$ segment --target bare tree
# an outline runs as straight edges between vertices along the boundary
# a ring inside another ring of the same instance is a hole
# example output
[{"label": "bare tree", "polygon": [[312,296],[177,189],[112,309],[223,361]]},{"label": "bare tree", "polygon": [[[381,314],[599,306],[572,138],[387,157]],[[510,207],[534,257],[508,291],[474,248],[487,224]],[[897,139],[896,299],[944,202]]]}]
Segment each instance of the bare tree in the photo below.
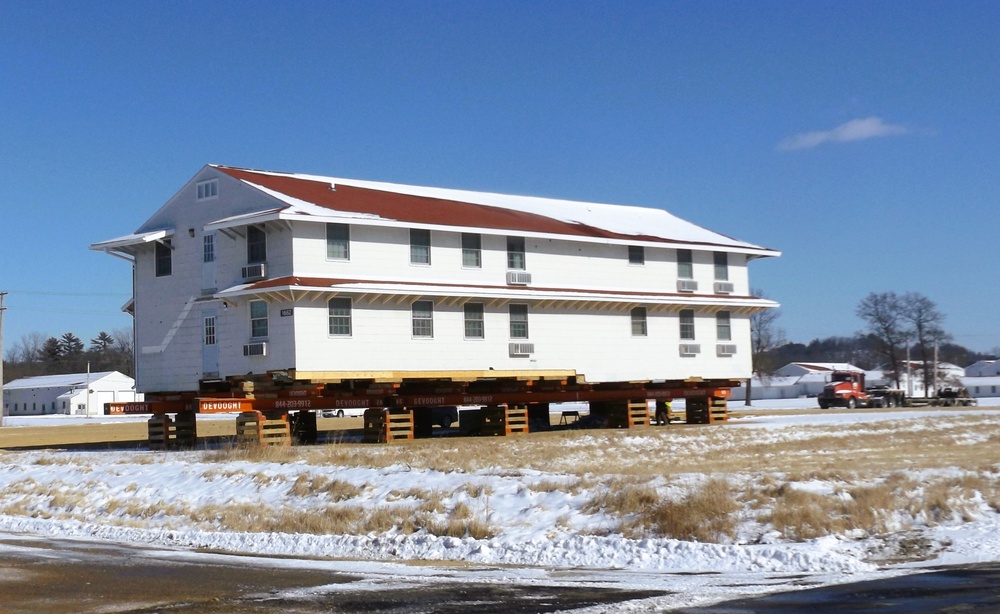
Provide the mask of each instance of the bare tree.
[{"label": "bare tree", "polygon": [[903,302],[896,293],[891,292],[871,293],[862,300],[856,311],[857,316],[865,322],[871,337],[877,341],[880,355],[886,359],[896,386],[900,387],[901,367],[901,352],[905,347],[912,333],[906,326],[906,322],[903,316]]},{"label": "bare tree", "polygon": [[[778,367],[768,353],[784,344],[786,340],[784,331],[777,327],[775,323],[780,314],[779,309],[762,309],[750,315],[751,337],[751,363],[752,373],[763,379],[775,371]],[[749,406],[751,402],[751,379],[747,379],[746,384],[745,404]],[[767,298],[766,294],[758,289],[751,289],[751,295],[758,298]]]},{"label": "bare tree", "polygon": [[916,343],[916,347],[922,363],[921,368],[925,397],[929,395],[929,386],[935,378],[934,369],[932,362],[934,346],[948,339],[948,335],[943,331],[944,314],[939,311],[935,303],[922,294],[910,292],[901,297],[901,315],[912,333],[912,338]]}]

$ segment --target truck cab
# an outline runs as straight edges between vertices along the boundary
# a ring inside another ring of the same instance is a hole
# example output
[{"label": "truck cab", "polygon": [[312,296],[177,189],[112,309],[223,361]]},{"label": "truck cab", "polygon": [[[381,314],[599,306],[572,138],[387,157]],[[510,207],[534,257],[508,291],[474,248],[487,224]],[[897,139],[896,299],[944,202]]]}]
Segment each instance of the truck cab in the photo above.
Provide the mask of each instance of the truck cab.
[{"label": "truck cab", "polygon": [[825,386],[818,398],[818,402],[821,409],[826,409],[833,406],[840,406],[852,410],[860,404],[867,405],[869,397],[865,390],[865,374],[861,372],[849,371],[834,371],[831,376],[831,380]]}]

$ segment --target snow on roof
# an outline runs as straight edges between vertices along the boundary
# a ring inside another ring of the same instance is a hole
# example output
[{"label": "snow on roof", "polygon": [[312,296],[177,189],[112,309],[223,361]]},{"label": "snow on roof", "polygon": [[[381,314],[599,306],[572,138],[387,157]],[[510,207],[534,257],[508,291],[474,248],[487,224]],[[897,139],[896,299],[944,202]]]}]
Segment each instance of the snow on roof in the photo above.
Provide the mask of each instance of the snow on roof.
[{"label": "snow on roof", "polygon": [[301,174],[284,173],[211,165],[210,166],[282,201],[294,212],[304,215],[317,215],[397,221],[405,223],[505,230],[552,235],[569,235],[583,238],[638,242],[673,243],[719,247],[759,256],[778,256],[779,252],[725,236],[681,219],[661,209],[437,188]]},{"label": "snow on roof", "polygon": [[[14,380],[3,385],[4,390],[13,389],[52,388],[65,388],[88,385],[88,373],[72,373],[27,377]],[[89,380],[91,384],[101,379],[114,375],[124,378],[129,378],[116,370],[106,372],[93,372],[89,374]]]}]

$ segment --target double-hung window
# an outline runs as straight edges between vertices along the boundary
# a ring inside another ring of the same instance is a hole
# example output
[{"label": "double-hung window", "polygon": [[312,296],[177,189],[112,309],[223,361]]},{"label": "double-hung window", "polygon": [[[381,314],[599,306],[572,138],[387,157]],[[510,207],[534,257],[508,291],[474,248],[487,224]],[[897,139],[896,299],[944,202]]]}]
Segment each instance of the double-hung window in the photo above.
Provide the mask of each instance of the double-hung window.
[{"label": "double-hung window", "polygon": [[628,246],[628,254],[629,264],[634,265],[643,265],[645,262],[644,251],[644,247],[640,246]]},{"label": "double-hung window", "polygon": [[695,340],[695,334],[694,311],[689,309],[680,310],[679,319],[679,327],[680,339],[686,341],[691,341]]},{"label": "double-hung window", "polygon": [[479,339],[484,338],[485,329],[484,322],[484,303],[465,303],[464,308],[465,338],[472,339]]},{"label": "double-hung window", "polygon": [[728,281],[729,278],[728,273],[728,254],[725,252],[714,252],[714,261],[715,281]]},{"label": "double-hung window", "polygon": [[172,250],[170,238],[155,242],[155,277],[170,276],[172,273]]},{"label": "double-hung window", "polygon": [[348,224],[334,223],[327,223],[326,227],[327,259],[332,260],[350,260],[350,228]]},{"label": "double-hung window", "polygon": [[515,339],[525,339],[529,338],[528,321],[528,306],[524,304],[511,304],[509,307],[509,316],[510,338]]},{"label": "double-hung window", "polygon": [[433,305],[432,301],[415,301],[411,307],[412,336],[418,338],[433,338]]},{"label": "double-hung window", "polygon": [[732,340],[730,311],[721,311],[716,314],[716,319],[717,337],[718,341],[730,341]]},{"label": "double-hung window", "polygon": [[266,302],[262,300],[253,300],[249,302],[251,338],[263,338],[268,336],[268,306]]},{"label": "double-hung window", "polygon": [[266,233],[261,227],[252,225],[247,227],[247,263],[252,264],[265,263],[267,259]]},{"label": "double-hung window", "polygon": [[687,249],[679,249],[677,252],[677,275],[679,279],[693,279],[693,262],[692,251]]},{"label": "double-hung window", "polygon": [[481,235],[472,233],[462,233],[462,266],[468,268],[481,268]]},{"label": "double-hung window", "polygon": [[333,336],[351,336],[352,332],[352,303],[350,298],[333,298],[328,301],[329,334]]},{"label": "double-hung window", "polygon": [[647,311],[645,307],[636,307],[631,310],[631,328],[632,336],[647,336]]},{"label": "double-hung window", "polygon": [[430,230],[422,229],[410,229],[410,264],[431,265],[431,259]]},{"label": "double-hung window", "polygon": [[523,270],[526,268],[525,247],[525,241],[523,237],[507,237],[507,268],[514,270]]}]

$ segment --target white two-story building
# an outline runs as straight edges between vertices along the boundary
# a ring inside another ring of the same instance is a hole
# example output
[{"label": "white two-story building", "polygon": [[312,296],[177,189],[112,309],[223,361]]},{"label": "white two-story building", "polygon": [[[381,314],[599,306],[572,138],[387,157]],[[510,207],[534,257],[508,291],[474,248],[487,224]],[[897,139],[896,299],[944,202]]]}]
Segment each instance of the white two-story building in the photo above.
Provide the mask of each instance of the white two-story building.
[{"label": "white two-story building", "polygon": [[476,378],[490,373],[574,372],[588,381],[680,380],[692,377],[742,379],[750,376],[750,314],[777,304],[749,295],[748,263],[755,258],[777,256],[779,252],[717,234],[657,209],[421,187],[207,165],[133,234],[91,246],[133,262],[137,387],[146,392],[196,391],[204,380],[281,371],[296,379],[320,382],[358,378]]}]

